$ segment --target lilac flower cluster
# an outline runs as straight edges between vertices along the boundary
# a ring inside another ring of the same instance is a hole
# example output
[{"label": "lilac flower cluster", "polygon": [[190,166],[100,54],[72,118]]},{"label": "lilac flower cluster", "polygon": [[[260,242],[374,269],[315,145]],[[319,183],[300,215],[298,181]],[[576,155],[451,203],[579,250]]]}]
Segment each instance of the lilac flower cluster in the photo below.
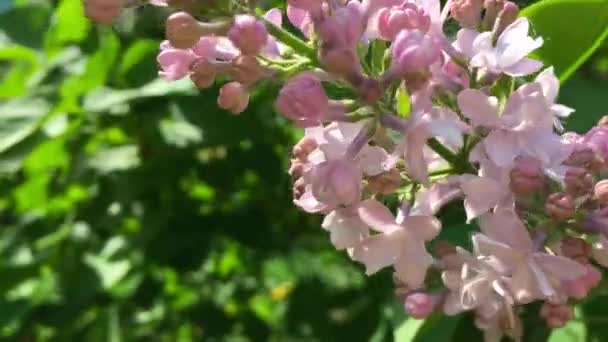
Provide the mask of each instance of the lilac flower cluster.
[{"label": "lilac flower cluster", "polygon": [[[392,267],[399,296],[411,317],[424,318],[437,311],[450,316],[471,310],[488,341],[498,341],[505,335],[521,340],[522,326],[518,314],[526,303],[542,301],[541,316],[551,328],[561,327],[573,317],[572,305],[587,296],[603,279],[599,266],[608,266],[608,180],[608,118],[584,135],[562,132],[561,120],[569,116],[574,110],[556,103],[559,85],[553,69],[527,56],[543,45],[543,38],[530,36],[530,25],[513,2],[502,0],[451,0],[442,9],[438,0],[288,0],[286,18],[300,32],[297,36],[282,28],[283,14],[276,8],[259,17],[248,6],[238,7],[233,17],[201,22],[181,6],[166,21],[167,40],[161,44],[158,60],[162,77],[172,81],[189,76],[198,88],[209,87],[217,78],[224,82],[219,94],[218,106],[237,114],[246,110],[250,89],[263,80],[282,83],[275,105],[276,111],[306,132],[294,149],[290,170],[295,205],[309,213],[325,215],[322,225],[334,246],[365,266],[368,275]],[[471,236],[471,251],[441,238],[442,224],[436,215],[453,200],[463,204],[467,222],[480,227]],[[87,16],[106,23],[120,12],[121,0],[85,0]],[[326,90],[328,86],[340,88],[343,97],[332,99]],[[447,35],[444,28],[457,23],[462,27],[454,35]],[[157,0],[154,5],[173,5]]]}]

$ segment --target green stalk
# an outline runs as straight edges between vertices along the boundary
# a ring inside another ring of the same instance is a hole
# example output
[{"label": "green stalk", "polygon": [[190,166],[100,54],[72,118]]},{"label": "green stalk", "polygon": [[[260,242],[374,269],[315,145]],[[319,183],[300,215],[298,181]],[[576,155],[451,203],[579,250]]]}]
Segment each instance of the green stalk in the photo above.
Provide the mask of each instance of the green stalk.
[{"label": "green stalk", "polygon": [[447,148],[436,139],[434,138],[428,140],[427,145],[434,151],[447,161],[453,168],[457,172],[471,173],[475,174],[477,172],[473,166],[465,160],[462,160],[459,156],[455,154]]},{"label": "green stalk", "polygon": [[303,41],[297,37],[286,30],[276,25],[270,21],[262,17],[261,19],[264,23],[269,33],[281,42],[286,45],[293,49],[295,52],[308,58],[314,63],[318,62],[317,61],[317,57],[315,49],[308,45]]}]

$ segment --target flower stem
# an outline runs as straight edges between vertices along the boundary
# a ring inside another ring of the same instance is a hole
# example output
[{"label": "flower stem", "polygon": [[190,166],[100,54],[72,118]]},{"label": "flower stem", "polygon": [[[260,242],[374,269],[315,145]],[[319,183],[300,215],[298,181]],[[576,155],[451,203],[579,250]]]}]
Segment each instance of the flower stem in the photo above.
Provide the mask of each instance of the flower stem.
[{"label": "flower stem", "polygon": [[305,56],[311,60],[311,61],[316,62],[317,58],[315,49],[306,44],[306,43],[291,33],[284,29],[276,25],[270,21],[262,17],[261,19],[264,23],[269,33],[284,44],[290,47],[296,52],[301,55]]},{"label": "flower stem", "polygon": [[456,171],[466,173],[477,173],[474,167],[469,163],[465,161],[460,158],[454,153],[447,148],[436,139],[432,138],[428,140],[427,145],[434,151],[447,161],[454,169]]}]

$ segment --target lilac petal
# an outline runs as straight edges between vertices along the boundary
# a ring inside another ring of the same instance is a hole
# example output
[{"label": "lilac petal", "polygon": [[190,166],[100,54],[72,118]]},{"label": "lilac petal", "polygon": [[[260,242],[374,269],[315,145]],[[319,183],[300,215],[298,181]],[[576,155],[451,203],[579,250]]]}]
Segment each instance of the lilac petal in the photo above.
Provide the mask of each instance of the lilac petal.
[{"label": "lilac petal", "polygon": [[457,34],[457,38],[455,42],[455,48],[466,56],[470,58],[474,56],[475,52],[474,48],[473,43],[479,34],[477,31],[469,29],[463,28]]},{"label": "lilac petal", "polygon": [[405,156],[408,174],[409,174],[411,178],[428,186],[428,166],[424,157],[424,147],[426,146],[426,142],[429,138],[429,134],[423,125],[418,125],[409,132],[406,147]]},{"label": "lilac petal", "polygon": [[475,218],[487,212],[499,204],[506,194],[501,184],[492,179],[484,177],[475,177],[461,183],[461,188],[465,197],[465,208],[467,215],[467,222],[469,222]]},{"label": "lilac petal", "polygon": [[520,303],[528,303],[541,297],[535,275],[528,265],[527,263],[521,263],[514,272],[509,282],[510,289],[516,301]]},{"label": "lilac petal", "polygon": [[299,199],[294,199],[294,204],[300,207],[305,211],[309,213],[317,213],[323,211],[327,209],[326,205],[320,202],[312,195],[312,190],[309,186]]},{"label": "lilac petal", "polygon": [[496,257],[503,265],[501,266],[508,267],[512,267],[517,261],[519,254],[516,252],[509,246],[501,242],[492,239],[485,235],[477,233],[472,236],[472,241],[475,253],[480,255]]},{"label": "lilac petal", "polygon": [[482,141],[487,154],[491,161],[499,167],[509,167],[512,165],[515,158],[519,153],[520,149],[519,142],[517,138],[514,134],[500,130],[494,130]]},{"label": "lilac petal", "polygon": [[266,12],[264,16],[265,19],[280,27],[282,26],[282,14],[281,10],[277,8],[273,8]]},{"label": "lilac petal", "polygon": [[520,251],[531,251],[533,248],[533,243],[526,228],[515,212],[512,209],[498,208],[494,214],[486,214],[481,217],[479,223],[482,232],[494,240],[504,243]]},{"label": "lilac petal", "polygon": [[489,96],[478,90],[472,89],[465,89],[459,93],[457,99],[458,105],[464,116],[470,119],[472,124],[477,126],[496,127],[499,121],[498,104],[497,98]]},{"label": "lilac petal", "polygon": [[586,268],[579,263],[571,259],[562,256],[552,255],[545,253],[535,253],[534,256],[535,261],[540,265],[543,270],[560,280],[573,280],[582,277],[586,272]]},{"label": "lilac petal", "polygon": [[432,184],[428,190],[417,193],[415,202],[411,212],[418,215],[434,215],[446,204],[455,199],[462,196],[462,190],[451,184],[443,182]]},{"label": "lilac petal", "polygon": [[400,228],[400,226],[396,224],[395,219],[393,215],[385,205],[375,200],[369,199],[360,203],[357,210],[361,220],[373,229],[384,233]]},{"label": "lilac petal", "polygon": [[534,81],[541,85],[543,93],[546,99],[550,103],[554,103],[557,99],[559,87],[559,81],[555,75],[553,66],[547,68],[537,75]]},{"label": "lilac petal", "polygon": [[412,232],[418,240],[427,241],[431,240],[437,236],[441,230],[441,221],[432,216],[408,216],[403,219],[402,226],[406,227],[407,231]]},{"label": "lilac petal", "polygon": [[375,273],[383,268],[393,265],[399,256],[403,246],[403,231],[397,231],[392,234],[377,234],[366,239],[360,244],[354,248],[352,256],[354,260],[361,262],[366,266],[366,274],[369,275]]},{"label": "lilac petal", "polygon": [[543,64],[542,62],[532,59],[524,58],[514,64],[507,66],[503,67],[504,73],[510,76],[517,77],[525,76],[534,73],[542,68]]},{"label": "lilac petal", "polygon": [[356,214],[349,211],[349,209],[339,209],[331,212],[323,219],[322,227],[330,232],[330,239],[333,245],[339,250],[353,247],[360,243],[362,240],[368,236],[368,228],[366,224],[362,222]]},{"label": "lilac petal", "polygon": [[363,171],[366,175],[370,176],[374,176],[379,174],[385,171],[383,166],[389,156],[387,152],[382,148],[378,146],[365,146],[357,156],[357,160]]},{"label": "lilac petal", "polygon": [[305,37],[310,38],[313,32],[313,26],[308,12],[304,10],[288,5],[287,8],[287,16],[290,22],[303,33]]},{"label": "lilac petal", "polygon": [[507,67],[516,63],[543,44],[543,39],[541,38],[533,39],[528,36],[529,23],[526,18],[521,17],[506,28],[497,41],[496,48],[500,52],[499,63],[500,67]]},{"label": "lilac petal", "polygon": [[158,56],[157,60],[162,69],[161,75],[168,80],[178,80],[188,75],[191,65],[195,58],[195,56],[189,50],[173,49],[167,49],[161,51]]},{"label": "lilac petal", "polygon": [[411,288],[419,288],[424,282],[427,271],[433,261],[432,257],[426,250],[423,242],[414,241],[410,241],[402,250],[401,254],[395,262],[394,267],[398,278]]}]

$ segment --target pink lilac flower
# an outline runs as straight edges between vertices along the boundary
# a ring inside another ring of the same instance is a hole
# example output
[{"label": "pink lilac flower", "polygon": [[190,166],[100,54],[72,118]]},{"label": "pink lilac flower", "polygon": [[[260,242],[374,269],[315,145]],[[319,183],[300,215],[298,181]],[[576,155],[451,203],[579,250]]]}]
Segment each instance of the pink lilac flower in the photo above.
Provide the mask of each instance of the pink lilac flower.
[{"label": "pink lilac flower", "polygon": [[[337,203],[330,201],[332,203],[324,203],[314,195],[312,184],[315,179],[315,169],[325,162],[339,160],[345,161],[344,157],[348,159],[347,163],[352,163],[352,166],[361,171],[363,175],[372,176],[380,174],[385,170],[382,167],[384,161],[387,157],[386,151],[378,146],[371,146],[366,143],[353,155],[347,156],[349,148],[353,143],[364,127],[365,123],[360,122],[356,123],[349,123],[342,122],[338,123],[333,123],[325,127],[312,127],[306,129],[306,135],[314,139],[318,147],[308,155],[304,168],[304,174],[305,190],[302,196],[293,202],[307,212],[327,212],[332,210]],[[316,176],[321,176],[318,172]]]},{"label": "pink lilac flower", "polygon": [[529,24],[528,20],[522,17],[518,19],[506,28],[498,38],[494,46],[491,32],[478,33],[469,29],[462,29],[457,36],[456,47],[465,55],[470,58],[470,66],[478,68],[482,68],[493,74],[499,74],[504,73],[511,76],[525,76],[533,73],[539,70],[542,66],[541,62],[526,57],[528,54],[537,49],[544,43],[541,37],[534,39],[528,36]]},{"label": "pink lilac flower", "polygon": [[427,269],[431,265],[433,260],[430,254],[426,251],[425,242],[431,240],[438,234],[441,227],[440,221],[430,216],[407,216],[401,221],[397,221],[388,209],[379,202],[371,199],[363,202],[358,209],[361,218],[370,228],[378,233],[363,240],[353,251],[353,259],[366,265],[366,274],[372,274],[383,268],[390,266],[394,267],[398,278],[411,288],[418,288],[423,284]]},{"label": "pink lilac flower", "polygon": [[510,275],[509,287],[516,300],[521,303],[528,303],[537,299],[548,299],[557,295],[558,291],[554,286],[555,280],[573,280],[585,274],[585,268],[580,264],[567,258],[542,252],[536,250],[533,242],[524,224],[512,210],[506,209],[499,209],[495,213],[483,215],[480,219],[480,226],[482,233],[473,235],[473,242],[476,252],[481,255],[491,256],[499,260],[504,273]]},{"label": "pink lilac flower", "polygon": [[197,56],[190,50],[177,49],[169,45],[169,44],[166,40],[161,46],[161,50],[157,58],[157,60],[162,70],[163,71],[159,72],[160,76],[168,80],[178,80],[188,75],[190,71],[190,66],[195,60]]},{"label": "pink lilac flower", "polygon": [[[322,223],[322,228],[330,232],[330,240],[336,249],[341,250],[347,249],[351,250],[362,241],[369,236],[369,228],[367,224],[360,219],[358,212],[359,205],[349,207],[341,208],[332,211],[327,215],[325,217]],[[361,205],[366,205],[362,203]]]},{"label": "pink lilac flower", "polygon": [[[552,132],[553,116],[544,96],[540,84],[533,83],[518,88],[508,99],[502,112],[499,109],[497,97],[488,96],[479,90],[467,89],[458,94],[458,104],[464,116],[468,118],[474,126],[489,128],[493,129],[477,148],[484,148],[489,159],[500,167],[511,167],[516,157],[521,155],[525,155],[539,159],[547,169],[560,166],[563,161],[569,156],[572,149],[561,141],[559,137]],[[553,173],[563,173],[565,169],[560,168]]]}]

